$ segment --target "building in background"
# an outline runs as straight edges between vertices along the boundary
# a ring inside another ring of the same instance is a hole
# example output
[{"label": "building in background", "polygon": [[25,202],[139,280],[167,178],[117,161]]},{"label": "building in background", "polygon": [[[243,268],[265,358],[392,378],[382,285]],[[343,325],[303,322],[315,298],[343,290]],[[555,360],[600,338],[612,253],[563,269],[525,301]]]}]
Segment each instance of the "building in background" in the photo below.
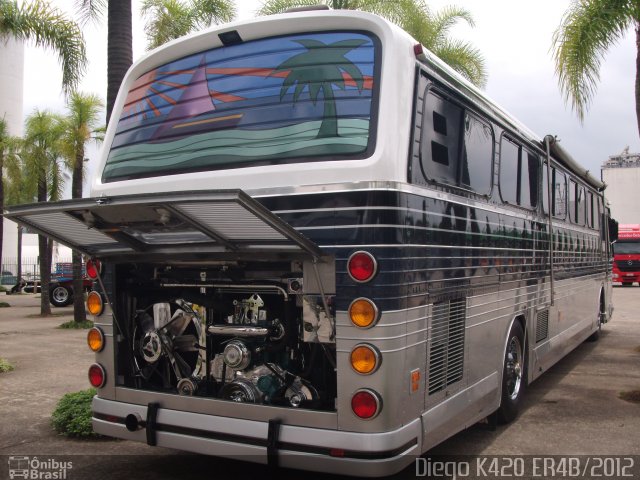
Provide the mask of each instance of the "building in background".
[{"label": "building in background", "polygon": [[605,195],[610,204],[612,217],[622,224],[640,224],[640,153],[630,153],[627,146],[621,154],[610,156],[608,160],[603,163],[601,172],[603,181],[607,184]]}]

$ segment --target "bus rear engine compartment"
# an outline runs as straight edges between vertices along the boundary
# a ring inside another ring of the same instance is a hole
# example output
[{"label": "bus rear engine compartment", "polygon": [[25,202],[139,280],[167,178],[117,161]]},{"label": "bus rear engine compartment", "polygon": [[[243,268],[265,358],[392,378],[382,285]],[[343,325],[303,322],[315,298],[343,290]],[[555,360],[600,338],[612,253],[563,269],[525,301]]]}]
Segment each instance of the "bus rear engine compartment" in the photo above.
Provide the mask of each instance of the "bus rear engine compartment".
[{"label": "bus rear engine compartment", "polygon": [[[318,410],[334,410],[336,393],[334,295],[324,291],[319,282],[308,280],[305,288],[306,262],[278,262],[278,266],[244,265],[240,268],[227,265],[203,268],[184,266],[124,264],[115,266],[116,292],[116,323],[122,331],[117,344],[116,360],[119,386],[189,396],[207,397],[236,402]],[[324,276],[334,268],[332,263],[322,269]],[[318,273],[316,265],[308,273]]]}]

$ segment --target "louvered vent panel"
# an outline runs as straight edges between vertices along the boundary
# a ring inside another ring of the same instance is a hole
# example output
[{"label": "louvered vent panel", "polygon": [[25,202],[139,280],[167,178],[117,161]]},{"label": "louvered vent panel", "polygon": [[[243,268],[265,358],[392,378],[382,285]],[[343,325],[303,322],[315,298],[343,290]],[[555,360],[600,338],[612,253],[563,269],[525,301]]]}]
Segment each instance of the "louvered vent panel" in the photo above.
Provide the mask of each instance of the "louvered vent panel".
[{"label": "louvered vent panel", "polygon": [[542,311],[538,312],[537,316],[536,327],[536,343],[540,342],[548,337],[548,331],[549,311],[547,310]]},{"label": "louvered vent panel", "polygon": [[284,236],[241,205],[233,203],[216,205],[214,209],[207,203],[176,204],[177,208],[200,223],[230,240],[253,240],[257,238],[267,240],[285,240]]},{"label": "louvered vent panel", "polygon": [[464,346],[466,311],[466,299],[456,299],[443,302],[435,303],[433,307],[433,316],[430,343],[429,366],[429,395],[433,394],[462,379],[464,364]]}]

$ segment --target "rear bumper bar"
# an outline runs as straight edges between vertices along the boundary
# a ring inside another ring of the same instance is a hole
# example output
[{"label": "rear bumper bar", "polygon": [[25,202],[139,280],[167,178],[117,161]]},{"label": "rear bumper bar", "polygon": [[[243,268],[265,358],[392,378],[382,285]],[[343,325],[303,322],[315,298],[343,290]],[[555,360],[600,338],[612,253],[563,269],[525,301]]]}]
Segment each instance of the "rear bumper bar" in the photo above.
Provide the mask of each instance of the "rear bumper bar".
[{"label": "rear bumper bar", "polygon": [[[421,424],[419,418],[395,431],[380,433],[360,433],[285,425],[278,425],[275,439],[273,423],[165,409],[152,404],[151,409],[147,406],[102,399],[96,396],[93,400],[93,427],[96,432],[108,436],[148,443],[148,438],[153,438],[155,445],[198,453],[265,464],[275,461],[282,467],[364,477],[374,477],[390,475],[408,466],[421,453]],[[131,415],[141,419],[139,429],[132,431],[125,426],[125,419]],[[146,425],[151,413],[152,425]]]}]

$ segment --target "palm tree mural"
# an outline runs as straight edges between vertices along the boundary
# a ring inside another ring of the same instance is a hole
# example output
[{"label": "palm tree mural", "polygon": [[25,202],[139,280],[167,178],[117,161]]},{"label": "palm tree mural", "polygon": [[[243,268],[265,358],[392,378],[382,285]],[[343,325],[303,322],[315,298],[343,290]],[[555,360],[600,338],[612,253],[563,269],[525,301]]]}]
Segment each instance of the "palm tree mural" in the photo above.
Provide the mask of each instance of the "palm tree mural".
[{"label": "palm tree mural", "polygon": [[338,137],[338,130],[336,104],[333,85],[345,90],[345,82],[343,71],[350,76],[360,92],[364,86],[364,78],[361,71],[345,56],[348,52],[366,43],[363,39],[353,39],[338,41],[327,45],[319,40],[305,39],[294,41],[308,50],[289,58],[274,69],[273,73],[289,72],[284,80],[280,93],[280,100],[284,97],[291,87],[295,86],[292,102],[296,102],[306,87],[314,106],[321,90],[323,94],[324,105],[323,120],[316,138]]}]

